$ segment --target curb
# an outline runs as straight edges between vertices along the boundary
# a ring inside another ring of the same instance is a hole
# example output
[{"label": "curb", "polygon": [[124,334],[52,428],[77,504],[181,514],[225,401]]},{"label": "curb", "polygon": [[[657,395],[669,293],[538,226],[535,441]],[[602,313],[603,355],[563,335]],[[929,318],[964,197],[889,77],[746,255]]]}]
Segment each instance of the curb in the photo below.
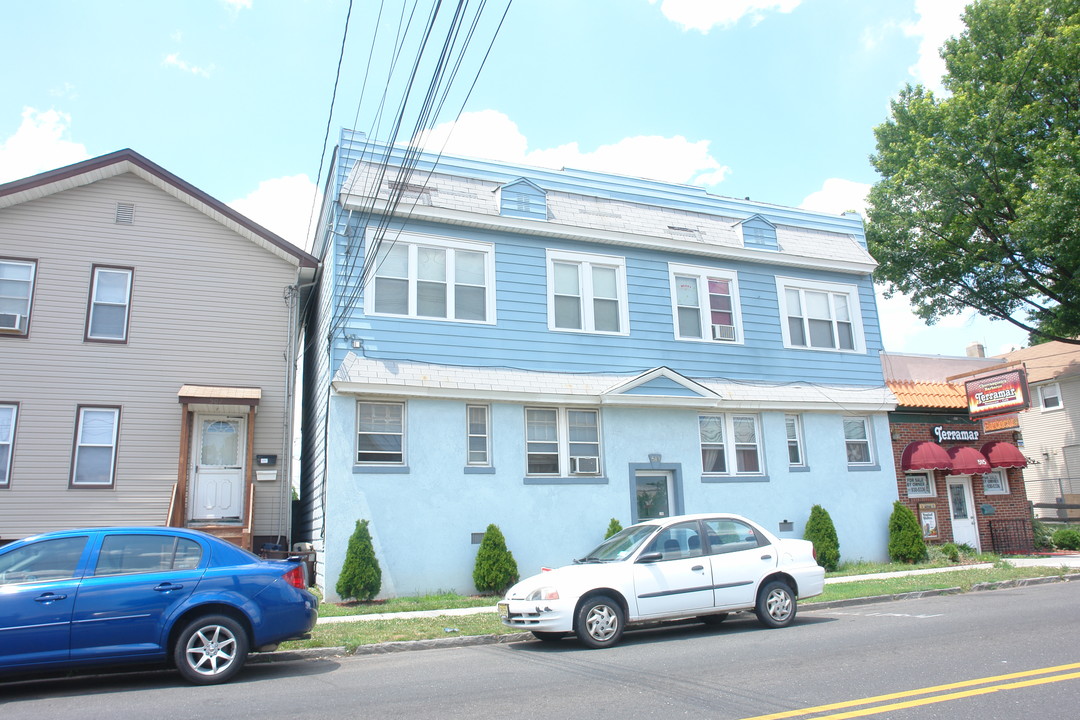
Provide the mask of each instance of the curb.
[{"label": "curb", "polygon": [[[286,661],[386,654],[411,651],[512,643],[534,640],[530,632],[505,634],[469,636],[409,641],[399,641],[360,646],[350,653],[345,647],[329,647],[256,653],[249,657],[248,663]],[[965,593],[961,587],[949,588],[812,603],[805,603],[800,606],[802,612],[858,605],[917,599]],[[1079,578],[1075,575],[1061,575],[973,584],[969,592],[978,592],[1072,581]],[[679,623],[684,621],[665,621]]]}]

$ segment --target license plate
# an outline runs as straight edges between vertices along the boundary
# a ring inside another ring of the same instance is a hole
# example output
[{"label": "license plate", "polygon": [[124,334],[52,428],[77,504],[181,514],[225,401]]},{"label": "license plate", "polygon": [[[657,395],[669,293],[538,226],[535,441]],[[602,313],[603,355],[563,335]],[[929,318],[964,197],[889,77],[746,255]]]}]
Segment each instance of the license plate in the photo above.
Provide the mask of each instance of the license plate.
[{"label": "license plate", "polygon": [[502,619],[509,619],[509,607],[508,603],[500,602],[497,606],[498,613]]}]

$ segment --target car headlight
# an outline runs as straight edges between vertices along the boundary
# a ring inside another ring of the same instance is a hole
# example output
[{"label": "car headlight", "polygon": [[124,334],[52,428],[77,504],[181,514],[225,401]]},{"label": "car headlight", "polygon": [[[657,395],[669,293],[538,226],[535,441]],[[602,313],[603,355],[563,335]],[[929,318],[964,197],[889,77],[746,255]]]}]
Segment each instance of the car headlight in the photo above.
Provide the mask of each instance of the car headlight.
[{"label": "car headlight", "polygon": [[525,600],[529,601],[548,600],[559,600],[559,594],[556,588],[552,587],[539,587],[526,596]]}]

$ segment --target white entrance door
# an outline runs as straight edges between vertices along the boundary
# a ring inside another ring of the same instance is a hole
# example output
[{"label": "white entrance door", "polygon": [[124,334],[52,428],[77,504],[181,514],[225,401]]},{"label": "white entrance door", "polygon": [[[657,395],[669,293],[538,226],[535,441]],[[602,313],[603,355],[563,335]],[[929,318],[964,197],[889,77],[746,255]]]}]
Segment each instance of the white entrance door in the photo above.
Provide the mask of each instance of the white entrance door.
[{"label": "white entrance door", "polygon": [[973,505],[971,478],[967,476],[949,476],[947,483],[953,535],[953,541],[958,544],[966,544],[981,552],[977,523],[977,518]]},{"label": "white entrance door", "polygon": [[242,516],[244,461],[246,454],[246,423],[244,417],[233,417],[200,415],[196,417],[195,461],[189,510],[192,520],[239,520]]}]

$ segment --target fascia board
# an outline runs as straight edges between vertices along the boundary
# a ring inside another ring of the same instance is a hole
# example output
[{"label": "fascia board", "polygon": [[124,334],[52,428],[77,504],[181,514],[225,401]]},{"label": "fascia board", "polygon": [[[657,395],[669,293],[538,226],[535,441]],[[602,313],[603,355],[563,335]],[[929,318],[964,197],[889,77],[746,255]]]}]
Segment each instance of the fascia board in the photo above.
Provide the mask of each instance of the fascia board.
[{"label": "fascia board", "polygon": [[[839,261],[831,259],[808,258],[772,251],[725,247],[685,241],[666,237],[662,238],[558,224],[549,220],[541,221],[501,216],[493,216],[450,209],[410,204],[405,211],[394,211],[393,216],[414,220],[435,222],[529,235],[670,252],[675,251],[686,254],[723,259],[862,275],[869,275],[877,266],[876,262]],[[343,207],[365,210],[374,214],[389,214],[389,203],[384,200],[342,193],[340,200]]]}]

